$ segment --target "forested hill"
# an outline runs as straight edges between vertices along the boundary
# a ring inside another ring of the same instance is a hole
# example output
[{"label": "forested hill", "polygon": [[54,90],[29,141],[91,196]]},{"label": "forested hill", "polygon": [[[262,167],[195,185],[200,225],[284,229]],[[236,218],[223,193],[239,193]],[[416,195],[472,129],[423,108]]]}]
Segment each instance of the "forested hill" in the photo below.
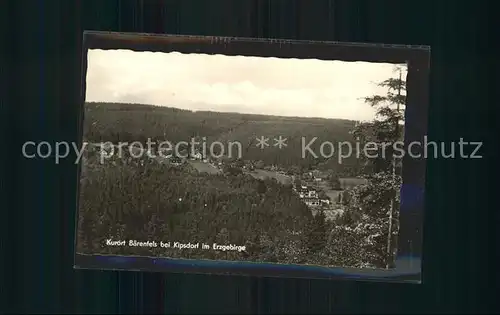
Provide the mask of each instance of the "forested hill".
[{"label": "forested hill", "polygon": [[[237,141],[241,143],[243,148],[243,159],[250,160],[261,160],[266,164],[280,164],[304,166],[330,164],[333,160],[337,161],[336,154],[329,159],[308,157],[302,158],[302,142],[307,144],[316,136],[317,140],[310,147],[319,155],[321,142],[329,141],[335,144],[341,141],[354,141],[350,132],[354,127],[355,121],[336,119],[287,117],[249,114],[183,110],[171,107],[136,104],[110,103],[87,103],[85,107],[84,136],[85,141],[94,142],[108,141],[115,142],[125,142],[140,141],[145,143],[149,139],[163,141],[167,140],[172,142],[187,141],[194,137],[206,137],[208,145],[215,140],[224,143],[231,141]],[[260,136],[269,137],[270,147],[263,150],[257,148],[255,138]],[[287,147],[280,149],[273,147],[273,139],[280,136],[287,138]],[[354,160],[349,161],[344,161],[345,164],[352,164]],[[325,146],[325,153],[329,152],[330,148]]]}]

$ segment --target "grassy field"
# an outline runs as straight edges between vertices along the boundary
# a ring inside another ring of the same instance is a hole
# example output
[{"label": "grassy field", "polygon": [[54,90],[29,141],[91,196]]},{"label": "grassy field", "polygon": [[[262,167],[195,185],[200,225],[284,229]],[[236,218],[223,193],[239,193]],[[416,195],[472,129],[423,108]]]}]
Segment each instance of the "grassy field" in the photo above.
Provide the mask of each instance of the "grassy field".
[{"label": "grassy field", "polygon": [[216,174],[220,173],[222,171],[208,163],[205,163],[201,161],[194,161],[190,160],[189,162],[197,171],[201,173]]},{"label": "grassy field", "polygon": [[345,189],[353,187],[359,185],[366,184],[367,182],[367,180],[362,178],[358,178],[353,177],[349,178],[341,178],[339,179],[342,189]]},{"label": "grassy field", "polygon": [[258,169],[253,172],[249,172],[253,177],[259,179],[272,178],[276,179],[279,183],[284,184],[284,185],[291,184],[292,181],[290,176],[277,173],[272,171],[262,170]]},{"label": "grassy field", "polygon": [[323,188],[324,191],[327,196],[334,202],[336,202],[338,200],[339,196],[342,191],[337,190],[327,189]]}]

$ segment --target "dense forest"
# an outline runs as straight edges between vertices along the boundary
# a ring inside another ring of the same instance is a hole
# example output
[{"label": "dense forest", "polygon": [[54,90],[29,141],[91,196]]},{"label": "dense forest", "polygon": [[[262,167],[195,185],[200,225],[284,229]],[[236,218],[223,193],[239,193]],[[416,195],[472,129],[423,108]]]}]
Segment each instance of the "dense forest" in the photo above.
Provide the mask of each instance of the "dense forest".
[{"label": "dense forest", "polygon": [[[118,159],[103,165],[99,163],[97,154],[87,154],[85,170],[82,174],[80,192],[80,204],[77,249],[79,253],[153,255],[173,257],[272,262],[306,264],[365,266],[370,260],[372,243],[359,244],[360,231],[335,228],[335,222],[327,221],[322,213],[313,217],[311,212],[289,187],[270,179],[260,180],[244,175],[210,175],[193,170],[187,165],[179,168],[146,159],[129,162]],[[197,242],[242,245],[246,246],[246,251],[208,251],[183,249],[114,247],[105,245],[106,239],[120,240]]]},{"label": "dense forest", "polygon": [[[83,159],[80,189],[77,246],[77,253],[163,256],[177,258],[230,260],[335,266],[390,268],[394,265],[399,227],[399,215],[401,176],[401,161],[391,154],[383,158],[369,159],[355,156],[341,165],[336,159],[301,158],[301,137],[317,137],[323,141],[353,141],[356,137],[360,142],[393,143],[403,138],[405,84],[399,67],[400,78],[390,78],[378,84],[388,89],[387,95],[366,96],[365,103],[376,108],[378,118],[364,123],[342,120],[252,115],[234,113],[196,112],[166,107],[131,104],[89,103],[85,105],[84,142],[145,142],[149,139],[174,142],[187,141],[193,137],[205,137],[210,141],[239,141],[246,144],[244,160],[258,160],[264,165],[278,165],[285,169],[298,168],[299,172],[324,169],[337,176],[346,172],[360,173],[365,181],[344,191],[339,216],[327,219],[324,211],[313,211],[294,192],[291,185],[269,178],[255,178],[244,172],[205,173],[188,163],[180,164],[162,163],[146,156],[135,158],[114,156],[101,164],[99,150],[87,149]],[[239,251],[113,246],[106,246],[107,239],[167,242],[198,243],[245,246],[245,250]],[[262,150],[254,146],[254,138],[261,136],[276,137],[281,136],[289,138],[288,146],[280,151],[270,149]]]}]

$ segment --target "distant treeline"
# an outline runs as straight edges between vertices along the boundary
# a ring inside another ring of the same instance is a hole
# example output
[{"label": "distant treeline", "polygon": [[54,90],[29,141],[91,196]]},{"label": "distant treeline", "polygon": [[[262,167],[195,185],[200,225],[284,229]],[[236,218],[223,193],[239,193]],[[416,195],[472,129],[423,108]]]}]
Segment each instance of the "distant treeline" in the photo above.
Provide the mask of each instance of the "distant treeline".
[{"label": "distant treeline", "polygon": [[[242,159],[260,161],[267,165],[295,166],[305,169],[319,168],[342,171],[349,169],[349,173],[355,173],[358,166],[358,161],[355,156],[345,159],[339,165],[335,146],[334,154],[329,159],[321,156],[320,146],[323,141],[331,141],[334,145],[342,141],[354,141],[351,131],[355,125],[354,121],[335,119],[288,117],[232,113],[224,113],[204,111],[192,111],[160,106],[132,104],[110,103],[86,103],[85,108],[84,131],[84,141],[97,142],[107,141],[116,142],[129,142],[138,141],[146,143],[148,139],[155,141],[168,141],[175,143],[182,141],[189,141],[194,137],[205,137],[208,144],[217,141],[224,143],[231,141],[238,141],[242,146]],[[269,137],[270,147],[262,150],[256,146],[256,138],[261,136]],[[280,149],[273,147],[274,139],[280,136],[287,138],[286,147]],[[303,157],[303,147],[316,137],[318,139],[309,147],[317,154],[318,158],[308,153]],[[329,147],[325,145],[323,153],[329,154]]]}]

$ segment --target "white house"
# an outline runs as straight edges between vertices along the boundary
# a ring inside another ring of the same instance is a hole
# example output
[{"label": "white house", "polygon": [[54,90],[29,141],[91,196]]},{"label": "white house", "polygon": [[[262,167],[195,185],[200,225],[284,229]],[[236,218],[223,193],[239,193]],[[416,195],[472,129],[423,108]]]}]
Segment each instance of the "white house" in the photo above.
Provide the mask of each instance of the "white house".
[{"label": "white house", "polygon": [[331,203],[329,199],[321,199],[321,203],[327,205],[329,205]]},{"label": "white house", "polygon": [[191,158],[197,160],[202,160],[203,158],[202,154],[198,152],[197,152],[193,154]]},{"label": "white house", "polygon": [[313,190],[309,189],[311,190],[308,190],[307,195],[308,198],[318,198],[318,194],[317,191]]},{"label": "white house", "polygon": [[304,199],[305,204],[309,206],[315,207],[316,206],[320,206],[320,202],[319,199],[313,198],[308,198]]}]

